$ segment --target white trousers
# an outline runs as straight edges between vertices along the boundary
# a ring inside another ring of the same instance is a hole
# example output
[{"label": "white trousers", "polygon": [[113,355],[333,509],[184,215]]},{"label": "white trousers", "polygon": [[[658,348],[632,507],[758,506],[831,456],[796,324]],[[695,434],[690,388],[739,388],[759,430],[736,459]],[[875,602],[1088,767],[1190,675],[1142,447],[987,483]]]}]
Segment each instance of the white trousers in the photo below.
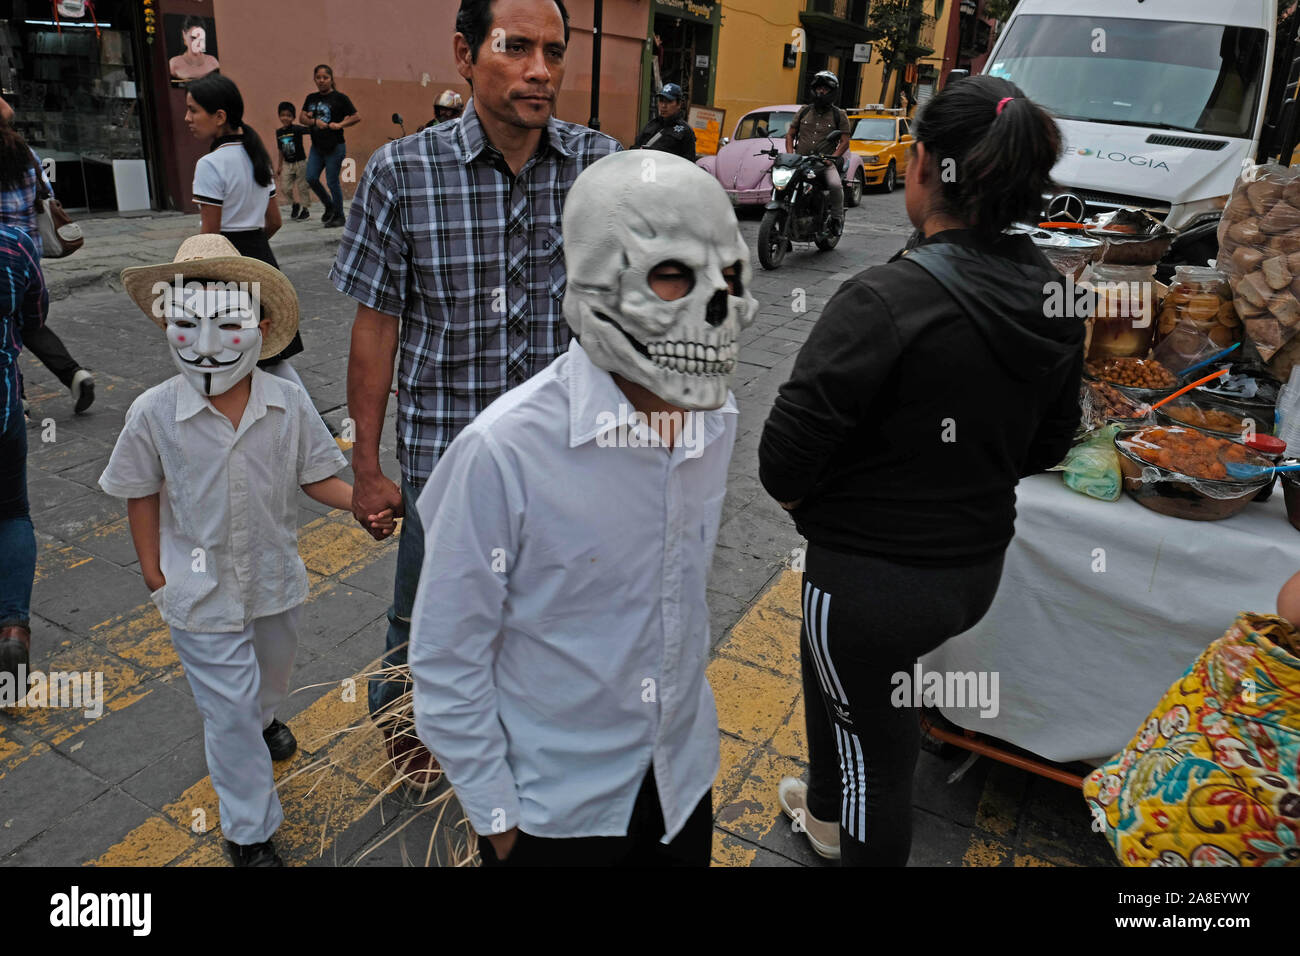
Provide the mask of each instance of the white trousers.
[{"label": "white trousers", "polygon": [[276,709],[287,694],[295,654],[301,606],[257,619],[241,632],[201,633],[170,627],[172,641],[185,672],[204,723],[206,758],[210,776],[219,798],[221,830],[226,839],[244,846],[268,840],[284,819],[273,776],[272,760],[261,732],[272,723]]}]

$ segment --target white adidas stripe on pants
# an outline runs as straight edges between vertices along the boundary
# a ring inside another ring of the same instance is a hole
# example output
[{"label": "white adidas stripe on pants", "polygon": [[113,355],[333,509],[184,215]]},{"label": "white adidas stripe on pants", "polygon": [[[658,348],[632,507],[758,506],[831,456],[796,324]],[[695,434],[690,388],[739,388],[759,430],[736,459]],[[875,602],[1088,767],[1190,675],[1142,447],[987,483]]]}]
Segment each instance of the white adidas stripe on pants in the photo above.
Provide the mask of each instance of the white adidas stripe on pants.
[{"label": "white adidas stripe on pants", "polygon": [[[851,714],[845,693],[830,657],[827,632],[831,595],[805,581],[803,597],[803,620],[823,694],[832,709]],[[866,774],[860,737],[832,718],[841,769],[841,824],[854,839],[865,842],[866,824],[865,800]]]}]

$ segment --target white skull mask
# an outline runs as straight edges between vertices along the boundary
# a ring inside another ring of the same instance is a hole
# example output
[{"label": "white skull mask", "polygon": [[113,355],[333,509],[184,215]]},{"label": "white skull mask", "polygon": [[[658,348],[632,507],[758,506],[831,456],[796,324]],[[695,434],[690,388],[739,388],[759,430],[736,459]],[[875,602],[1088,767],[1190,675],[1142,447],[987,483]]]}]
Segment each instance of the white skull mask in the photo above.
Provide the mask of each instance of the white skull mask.
[{"label": "white skull mask", "polygon": [[[747,291],[752,272],[748,250],[728,198],[713,177],[683,158],[659,151],[627,151],[604,157],[579,175],[566,199],[563,225],[567,286],[563,307],[566,319],[594,364],[640,385],[670,404],[686,409],[713,409],[725,403],[738,352],[738,333],[752,322],[759,304]],[[682,266],[691,279],[690,293],[669,302],[661,298],[648,284],[651,271],[667,262]],[[729,294],[724,269],[735,265],[738,271],[736,294]]]},{"label": "white skull mask", "polygon": [[202,285],[194,281],[182,289],[178,286],[168,287],[166,307],[166,333],[174,363],[192,387],[207,397],[223,394],[250,373],[258,360],[262,345],[262,333],[258,324],[255,303],[247,290],[226,288],[224,283],[210,282]]}]

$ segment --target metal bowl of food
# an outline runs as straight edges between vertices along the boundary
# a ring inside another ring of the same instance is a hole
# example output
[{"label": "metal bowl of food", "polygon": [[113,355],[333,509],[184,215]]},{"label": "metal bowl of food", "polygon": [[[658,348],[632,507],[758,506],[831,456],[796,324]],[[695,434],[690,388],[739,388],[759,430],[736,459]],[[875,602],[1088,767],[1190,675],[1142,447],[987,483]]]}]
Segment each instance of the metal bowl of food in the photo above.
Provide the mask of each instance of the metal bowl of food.
[{"label": "metal bowl of food", "polygon": [[1117,265],[1154,265],[1162,260],[1177,233],[1158,219],[1143,210],[1135,209],[1117,209],[1112,212],[1093,217],[1084,222],[1086,236],[1105,241],[1100,257],[1102,263]]},{"label": "metal bowl of food", "polygon": [[[1104,249],[1104,241],[1083,235],[1082,230],[1077,231],[1018,223],[1006,230],[1010,233],[1028,235],[1036,247],[1058,272],[1078,280],[1088,265],[1099,257]],[[1059,224],[1046,224],[1054,226]]]},{"label": "metal bowl of food", "polygon": [[1138,403],[1152,404],[1170,395],[1179,388],[1177,377],[1156,360],[1124,357],[1114,357],[1085,362],[1084,380],[1104,382],[1128,398]]},{"label": "metal bowl of food", "polygon": [[1265,468],[1273,463],[1242,445],[1188,428],[1156,425],[1121,430],[1114,439],[1126,492],[1142,506],[1158,513],[1190,520],[1222,520],[1237,514],[1272,480],[1272,473],[1251,480],[1235,481],[1227,478],[1226,464],[1233,462]]},{"label": "metal bowl of food", "polygon": [[1249,417],[1231,408],[1209,400],[1183,395],[1156,410],[1155,415],[1158,422],[1167,425],[1193,428],[1204,433],[1239,443],[1259,430],[1250,423]]}]

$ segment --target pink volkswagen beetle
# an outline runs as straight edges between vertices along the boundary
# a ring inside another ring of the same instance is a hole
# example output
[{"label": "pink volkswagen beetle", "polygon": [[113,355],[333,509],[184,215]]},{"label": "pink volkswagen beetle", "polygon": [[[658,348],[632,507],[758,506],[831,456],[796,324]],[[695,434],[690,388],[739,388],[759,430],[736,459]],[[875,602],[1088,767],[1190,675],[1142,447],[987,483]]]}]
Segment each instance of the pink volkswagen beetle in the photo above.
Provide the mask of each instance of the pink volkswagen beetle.
[{"label": "pink volkswagen beetle", "polygon": [[[785,134],[791,121],[802,107],[798,105],[776,105],[751,111],[740,119],[730,140],[724,138],[717,154],[698,159],[696,164],[715,177],[723,187],[734,205],[762,207],[772,198],[770,171],[774,161],[770,155],[756,155],[761,150],[775,149],[783,151]],[[857,206],[861,202],[864,179],[861,157],[851,151],[844,157],[848,164],[844,182],[845,206]]]}]

